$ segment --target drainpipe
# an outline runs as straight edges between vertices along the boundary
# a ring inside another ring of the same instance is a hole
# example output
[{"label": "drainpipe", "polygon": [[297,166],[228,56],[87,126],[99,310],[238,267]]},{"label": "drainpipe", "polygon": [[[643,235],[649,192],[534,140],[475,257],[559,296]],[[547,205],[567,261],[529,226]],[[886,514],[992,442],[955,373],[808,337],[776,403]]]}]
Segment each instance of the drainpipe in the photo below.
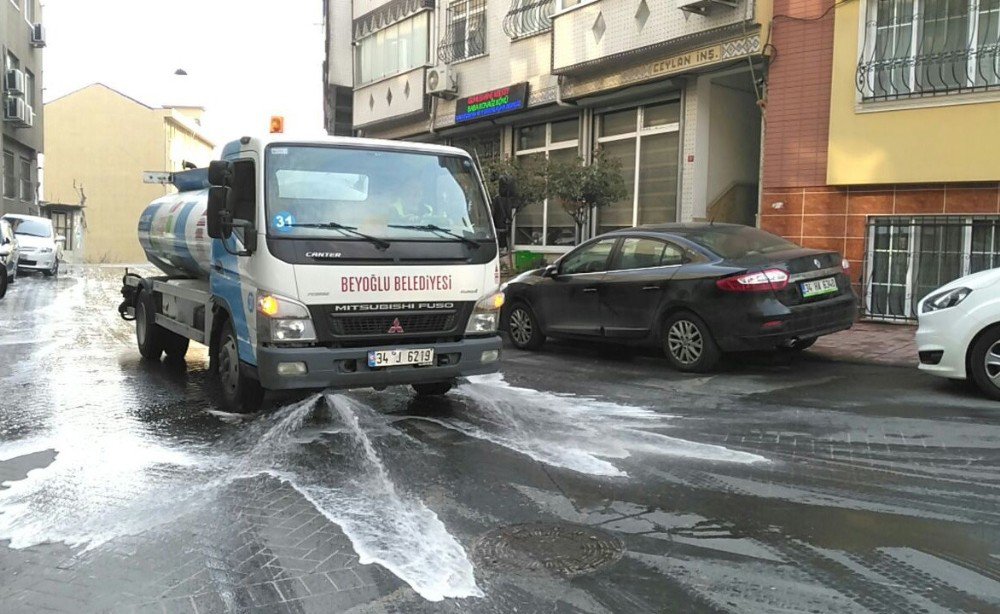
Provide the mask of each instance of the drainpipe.
[{"label": "drainpipe", "polygon": [[565,78],[561,75],[557,76],[556,95],[556,101],[557,105],[563,107],[578,108],[579,106],[576,102],[567,102],[562,99],[562,85]]},{"label": "drainpipe", "polygon": [[436,96],[432,96],[431,105],[431,111],[429,121],[428,129],[430,134],[436,134],[436,126],[435,128],[437,114],[438,104],[439,98]]}]

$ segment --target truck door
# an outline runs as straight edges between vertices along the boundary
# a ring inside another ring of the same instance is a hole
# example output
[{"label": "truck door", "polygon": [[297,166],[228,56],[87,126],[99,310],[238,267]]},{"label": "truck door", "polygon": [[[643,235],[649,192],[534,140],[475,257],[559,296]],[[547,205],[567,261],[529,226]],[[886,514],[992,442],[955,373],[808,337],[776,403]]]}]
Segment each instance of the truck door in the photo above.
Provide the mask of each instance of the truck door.
[{"label": "truck door", "polygon": [[[211,289],[213,296],[225,303],[232,318],[235,332],[238,339],[240,360],[256,366],[256,317],[255,308],[257,288],[250,261],[252,257],[236,255],[245,251],[244,228],[234,228],[232,236],[227,240],[217,239],[212,241]],[[259,220],[257,203],[259,199],[257,164],[255,157],[242,153],[241,157],[230,160],[234,163],[232,186],[231,207],[234,219],[244,219],[259,227]]]}]

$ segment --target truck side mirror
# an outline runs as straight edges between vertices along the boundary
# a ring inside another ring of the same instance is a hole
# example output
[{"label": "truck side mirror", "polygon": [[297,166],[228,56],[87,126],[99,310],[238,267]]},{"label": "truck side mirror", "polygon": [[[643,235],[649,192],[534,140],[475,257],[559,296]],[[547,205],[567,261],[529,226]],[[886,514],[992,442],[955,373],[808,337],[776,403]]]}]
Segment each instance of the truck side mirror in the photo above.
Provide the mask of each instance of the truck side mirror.
[{"label": "truck side mirror", "polygon": [[229,185],[233,172],[233,166],[231,162],[220,160],[210,161],[208,173],[208,180],[211,185],[220,187]]},{"label": "truck side mirror", "polygon": [[214,239],[228,239],[232,233],[232,229],[231,225],[227,223],[229,219],[229,213],[227,209],[230,188],[222,186],[214,186],[209,189],[206,215],[207,221],[207,232],[209,236]]},{"label": "truck side mirror", "polygon": [[498,178],[498,196],[502,199],[514,199],[517,195],[517,189],[516,182],[512,176],[504,174]]}]

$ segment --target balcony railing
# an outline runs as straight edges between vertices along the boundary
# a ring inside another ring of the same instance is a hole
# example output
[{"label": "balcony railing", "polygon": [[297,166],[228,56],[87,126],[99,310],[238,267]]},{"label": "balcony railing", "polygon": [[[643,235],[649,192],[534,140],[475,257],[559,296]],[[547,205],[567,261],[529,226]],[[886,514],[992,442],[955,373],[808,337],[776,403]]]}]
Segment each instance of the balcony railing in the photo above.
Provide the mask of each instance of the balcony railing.
[{"label": "balcony railing", "polygon": [[510,39],[517,39],[533,35],[552,29],[551,17],[555,8],[555,0],[512,0],[511,6],[503,21],[503,30]]}]

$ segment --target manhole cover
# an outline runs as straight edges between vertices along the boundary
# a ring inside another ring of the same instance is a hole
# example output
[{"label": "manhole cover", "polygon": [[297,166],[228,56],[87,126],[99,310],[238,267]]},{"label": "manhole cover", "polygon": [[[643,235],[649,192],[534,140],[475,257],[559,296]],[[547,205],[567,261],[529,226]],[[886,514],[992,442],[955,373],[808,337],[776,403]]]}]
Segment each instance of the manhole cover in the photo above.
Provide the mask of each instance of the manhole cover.
[{"label": "manhole cover", "polygon": [[621,541],[608,533],[585,526],[565,523],[531,523],[498,528],[486,534],[475,547],[474,556],[481,565],[501,571],[547,571],[567,576],[574,576],[589,573],[619,560],[623,553],[624,547]]}]

